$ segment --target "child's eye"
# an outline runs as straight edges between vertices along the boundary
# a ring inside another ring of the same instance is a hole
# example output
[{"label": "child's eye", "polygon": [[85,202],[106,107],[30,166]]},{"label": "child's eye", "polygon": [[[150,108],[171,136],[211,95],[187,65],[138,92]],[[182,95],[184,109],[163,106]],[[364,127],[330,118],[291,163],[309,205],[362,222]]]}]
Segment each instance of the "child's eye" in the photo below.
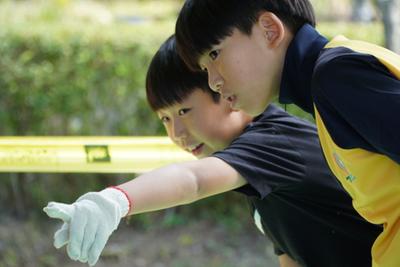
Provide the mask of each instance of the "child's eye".
[{"label": "child's eye", "polygon": [[219,50],[214,50],[209,53],[209,57],[213,60],[216,60],[220,52]]},{"label": "child's eye", "polygon": [[178,113],[179,116],[185,115],[187,113],[192,109],[189,108],[183,108],[179,110]]},{"label": "child's eye", "polygon": [[161,123],[165,123],[169,122],[169,118],[167,116],[163,116],[159,119],[163,122]]}]

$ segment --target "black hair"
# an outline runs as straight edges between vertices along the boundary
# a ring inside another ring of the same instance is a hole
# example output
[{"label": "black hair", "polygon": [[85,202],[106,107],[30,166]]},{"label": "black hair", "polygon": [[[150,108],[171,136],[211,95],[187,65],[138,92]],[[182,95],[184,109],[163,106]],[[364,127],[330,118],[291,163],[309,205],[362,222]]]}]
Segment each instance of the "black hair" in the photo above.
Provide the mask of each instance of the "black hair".
[{"label": "black hair", "polygon": [[211,49],[213,45],[218,45],[223,39],[231,35],[234,29],[236,28],[245,34],[250,35],[254,24],[257,20],[260,13],[264,11],[268,11],[273,13],[295,34],[301,26],[307,23],[315,27],[315,17],[313,8],[311,4],[308,0],[187,0],[181,10],[177,20],[175,32],[176,36],[178,53],[187,65],[194,70],[199,68],[198,61],[202,54]]},{"label": "black hair", "polygon": [[185,64],[179,56],[177,52],[175,37],[171,36],[164,42],[154,56],[151,62],[147,73],[146,82],[146,91],[148,103],[154,111],[182,102],[187,97],[196,89],[200,89],[210,94],[214,102],[218,102],[220,98],[219,94],[215,93],[209,88],[207,75],[205,72],[197,71],[191,71]]}]

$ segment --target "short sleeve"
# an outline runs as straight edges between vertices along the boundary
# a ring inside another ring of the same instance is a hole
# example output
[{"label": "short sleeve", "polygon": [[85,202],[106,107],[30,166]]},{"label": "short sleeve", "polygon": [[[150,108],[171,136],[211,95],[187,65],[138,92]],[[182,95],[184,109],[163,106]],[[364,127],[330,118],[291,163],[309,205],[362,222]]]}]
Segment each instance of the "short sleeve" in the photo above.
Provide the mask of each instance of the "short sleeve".
[{"label": "short sleeve", "polygon": [[[358,147],[385,155],[400,164],[400,81],[382,64],[372,55],[356,53],[348,49],[343,55],[333,58],[325,57],[315,70],[313,86],[313,93],[317,107],[335,143],[344,148],[352,148]],[[335,116],[340,117],[342,131],[338,130],[338,120]],[[343,125],[352,130],[343,132]]]},{"label": "short sleeve", "polygon": [[213,156],[221,159],[238,171],[256,192],[258,197],[263,198],[277,187],[291,185],[289,184],[301,181],[304,175],[305,169],[303,161],[297,150],[279,128],[274,125],[259,124],[255,126],[251,124],[240,137],[235,140],[227,149],[213,154]]}]

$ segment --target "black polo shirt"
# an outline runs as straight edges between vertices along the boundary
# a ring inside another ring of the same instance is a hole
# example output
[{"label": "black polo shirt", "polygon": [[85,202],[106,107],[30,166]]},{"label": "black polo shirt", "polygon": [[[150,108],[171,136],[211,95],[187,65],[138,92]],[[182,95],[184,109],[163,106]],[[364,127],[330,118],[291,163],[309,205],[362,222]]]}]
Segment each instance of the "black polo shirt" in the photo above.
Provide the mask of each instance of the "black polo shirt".
[{"label": "black polo shirt", "polygon": [[248,125],[241,136],[234,140],[228,148],[212,155],[223,160],[239,172],[249,184],[236,190],[247,195],[260,215],[264,231],[270,237],[278,251],[287,254],[304,266],[326,267],[371,266],[370,250],[375,239],[381,231],[381,227],[367,223],[355,211],[352,207],[350,198],[344,191],[329,170],[323,157],[315,126],[310,123],[289,115],[279,108],[272,105],[264,112]]}]

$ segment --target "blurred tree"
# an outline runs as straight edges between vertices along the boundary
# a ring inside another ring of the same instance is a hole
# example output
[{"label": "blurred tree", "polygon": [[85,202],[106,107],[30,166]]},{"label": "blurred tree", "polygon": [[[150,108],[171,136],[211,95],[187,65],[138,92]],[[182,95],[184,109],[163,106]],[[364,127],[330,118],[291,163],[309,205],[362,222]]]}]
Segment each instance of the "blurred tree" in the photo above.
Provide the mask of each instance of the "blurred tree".
[{"label": "blurred tree", "polygon": [[393,51],[400,54],[400,0],[377,0],[380,9],[382,14],[382,19],[384,24],[385,32],[385,43],[386,47]]},{"label": "blurred tree", "polygon": [[378,0],[374,1],[364,0],[352,0],[352,21],[369,22],[376,18],[376,13],[374,10],[374,4],[378,7],[381,14],[382,21],[384,25],[385,37],[385,46],[389,49],[396,52],[396,53],[400,53],[400,0]]},{"label": "blurred tree", "polygon": [[376,17],[375,14],[374,8],[369,0],[353,0],[352,5],[352,15],[351,19],[354,21],[366,22],[370,22],[371,21]]}]

